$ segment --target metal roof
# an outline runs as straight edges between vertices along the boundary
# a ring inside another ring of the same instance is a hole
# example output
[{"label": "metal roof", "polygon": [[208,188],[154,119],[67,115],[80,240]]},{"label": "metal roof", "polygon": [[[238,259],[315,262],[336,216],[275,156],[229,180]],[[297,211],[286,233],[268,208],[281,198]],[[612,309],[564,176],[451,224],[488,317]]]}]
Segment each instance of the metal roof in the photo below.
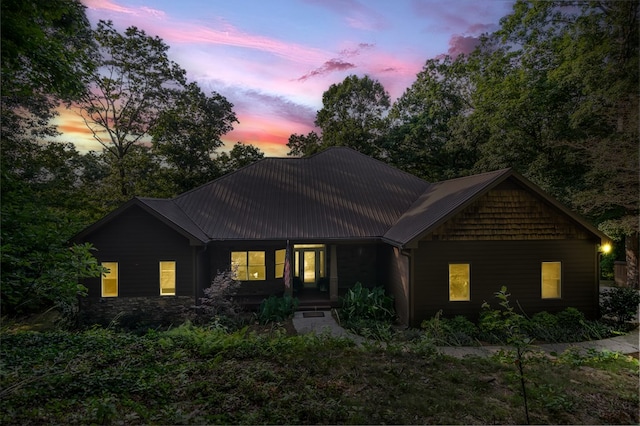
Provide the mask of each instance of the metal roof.
[{"label": "metal roof", "polygon": [[307,158],[267,158],[179,196],[173,200],[177,206],[213,240],[246,239],[329,239],[380,238],[429,186],[427,182],[348,148],[335,147]]},{"label": "metal roof", "polygon": [[430,184],[428,188],[384,235],[384,240],[395,245],[404,246],[421,235],[435,228],[462,209],[471,201],[494,185],[512,174],[511,168]]},{"label": "metal roof", "polygon": [[189,238],[193,244],[219,240],[330,240],[379,239],[395,246],[406,247],[449,219],[505,179],[512,177],[601,239],[610,239],[579,216],[552,198],[538,187],[510,169],[500,170],[431,184],[421,179],[346,147],[334,147],[307,158],[266,158],[171,199],[136,198],[81,232],[76,238],[84,237],[133,205],[139,205]]}]

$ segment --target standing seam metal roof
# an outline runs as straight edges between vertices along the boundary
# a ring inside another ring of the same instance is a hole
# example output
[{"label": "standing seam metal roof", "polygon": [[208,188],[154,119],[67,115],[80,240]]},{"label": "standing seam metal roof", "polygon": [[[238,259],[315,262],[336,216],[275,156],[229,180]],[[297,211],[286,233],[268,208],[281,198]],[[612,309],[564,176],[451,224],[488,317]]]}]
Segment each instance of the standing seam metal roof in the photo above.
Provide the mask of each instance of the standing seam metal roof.
[{"label": "standing seam metal roof", "polygon": [[427,182],[348,148],[335,147],[308,158],[267,158],[179,196],[173,200],[187,216],[213,240],[240,239],[323,239],[380,238],[429,186]]}]

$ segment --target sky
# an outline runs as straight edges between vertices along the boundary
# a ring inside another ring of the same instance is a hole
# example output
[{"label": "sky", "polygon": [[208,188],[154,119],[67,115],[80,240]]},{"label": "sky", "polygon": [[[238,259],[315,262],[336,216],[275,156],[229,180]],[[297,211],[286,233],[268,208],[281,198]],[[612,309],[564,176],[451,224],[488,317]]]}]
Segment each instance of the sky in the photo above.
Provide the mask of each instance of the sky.
[{"label": "sky", "polygon": [[[510,13],[514,0],[183,0],[80,0],[93,27],[101,20],[111,20],[120,32],[133,25],[152,36],[159,36],[169,47],[168,56],[187,71],[187,80],[196,82],[207,93],[218,92],[231,102],[239,123],[222,138],[228,148],[238,141],[256,146],[268,156],[287,156],[286,144],[291,134],[306,134],[313,130],[316,112],[322,108],[322,95],[331,85],[340,83],[349,75],[367,76],[381,82],[394,102],[415,80],[426,60],[448,54],[453,56],[471,51],[482,33],[491,32],[498,28],[500,18]],[[61,109],[57,122],[63,140],[74,142],[81,152],[101,150],[78,115],[71,110]]]}]

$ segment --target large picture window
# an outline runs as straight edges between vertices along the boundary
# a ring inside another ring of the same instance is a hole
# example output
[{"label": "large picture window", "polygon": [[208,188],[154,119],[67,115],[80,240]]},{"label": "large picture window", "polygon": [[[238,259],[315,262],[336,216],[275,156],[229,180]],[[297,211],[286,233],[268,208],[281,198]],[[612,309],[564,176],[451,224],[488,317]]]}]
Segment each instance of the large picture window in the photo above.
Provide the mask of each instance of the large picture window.
[{"label": "large picture window", "polygon": [[470,264],[466,263],[456,263],[454,264],[449,264],[449,301],[470,301]]},{"label": "large picture window", "polygon": [[235,251],[231,253],[231,265],[232,271],[235,271],[236,279],[248,281],[260,281],[266,279],[265,252],[263,251]]},{"label": "large picture window", "polygon": [[160,261],[160,295],[175,295],[176,283],[176,261]]},{"label": "large picture window", "polygon": [[109,271],[102,275],[101,288],[101,293],[102,297],[118,297],[118,262],[103,262],[101,265]]},{"label": "large picture window", "polygon": [[543,299],[548,298],[561,298],[561,262],[542,262],[541,267],[541,295]]}]

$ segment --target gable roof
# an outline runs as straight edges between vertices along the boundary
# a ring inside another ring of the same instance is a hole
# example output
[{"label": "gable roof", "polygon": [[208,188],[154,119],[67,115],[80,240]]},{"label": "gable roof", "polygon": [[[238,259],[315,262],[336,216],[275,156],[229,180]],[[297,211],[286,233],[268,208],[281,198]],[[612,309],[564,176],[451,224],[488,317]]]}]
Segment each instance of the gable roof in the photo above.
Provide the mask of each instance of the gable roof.
[{"label": "gable roof", "polygon": [[74,241],[80,241],[88,235],[110,222],[126,211],[136,206],[141,208],[171,228],[175,230],[189,240],[192,245],[197,245],[206,244],[209,239],[179,208],[172,200],[162,199],[135,197],[117,209],[108,214],[104,217],[75,235],[72,239]]},{"label": "gable roof", "polygon": [[348,148],[334,147],[307,158],[266,158],[177,197],[173,201],[213,240],[246,239],[359,239],[380,238],[428,186],[427,182]]},{"label": "gable roof", "polygon": [[508,179],[513,179],[543,200],[571,218],[573,222],[580,226],[600,240],[609,241],[608,237],[587,221],[548,195],[540,188],[510,168],[430,184],[428,188],[384,235],[382,239],[390,244],[401,247],[412,245],[417,241],[443,224],[476,200],[501,183]]}]

